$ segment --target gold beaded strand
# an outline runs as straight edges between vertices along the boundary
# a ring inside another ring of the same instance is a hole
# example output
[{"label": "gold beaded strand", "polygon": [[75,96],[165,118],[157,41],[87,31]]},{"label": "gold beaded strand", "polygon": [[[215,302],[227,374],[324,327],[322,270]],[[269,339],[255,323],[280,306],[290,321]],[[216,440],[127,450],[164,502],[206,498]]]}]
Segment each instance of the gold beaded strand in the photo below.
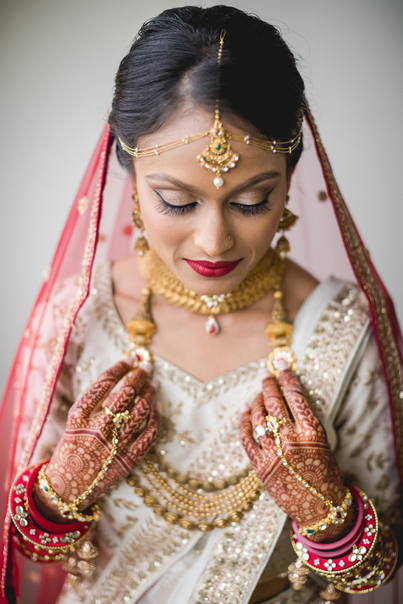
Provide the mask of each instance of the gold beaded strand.
[{"label": "gold beaded strand", "polygon": [[[135,494],[143,499],[146,506],[153,508],[155,514],[163,518],[171,524],[178,524],[183,528],[205,532],[211,531],[215,528],[223,528],[232,522],[239,522],[248,511],[252,510],[253,504],[260,496],[263,485],[254,471],[248,468],[240,471],[237,475],[232,475],[226,480],[217,481],[218,487],[208,482],[202,482],[185,474],[178,473],[161,460],[159,456],[154,451],[151,455],[153,462],[147,457],[137,466],[148,485],[148,489],[140,484],[140,477],[136,474],[132,474],[126,479],[128,483],[135,488]],[[172,488],[167,479],[163,478],[154,466],[153,461],[163,473],[166,473],[176,486],[176,489]],[[206,491],[220,491],[209,495],[203,494],[202,484]],[[217,516],[212,522],[207,519]],[[227,481],[231,481],[236,484],[229,485]]]}]

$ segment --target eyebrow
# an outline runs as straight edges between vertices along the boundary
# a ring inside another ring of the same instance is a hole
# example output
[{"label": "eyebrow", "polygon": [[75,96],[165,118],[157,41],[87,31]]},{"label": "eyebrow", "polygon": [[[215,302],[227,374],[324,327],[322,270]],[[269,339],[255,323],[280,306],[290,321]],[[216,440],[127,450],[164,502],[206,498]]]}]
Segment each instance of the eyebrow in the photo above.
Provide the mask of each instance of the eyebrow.
[{"label": "eyebrow", "polygon": [[[266,171],[256,175],[247,180],[230,191],[231,194],[235,193],[239,191],[253,186],[265,180],[273,179],[279,177],[280,173],[274,170],[270,171]],[[200,190],[165,173],[153,173],[145,176],[149,179],[168,182],[182,189],[194,194],[199,194]]]}]

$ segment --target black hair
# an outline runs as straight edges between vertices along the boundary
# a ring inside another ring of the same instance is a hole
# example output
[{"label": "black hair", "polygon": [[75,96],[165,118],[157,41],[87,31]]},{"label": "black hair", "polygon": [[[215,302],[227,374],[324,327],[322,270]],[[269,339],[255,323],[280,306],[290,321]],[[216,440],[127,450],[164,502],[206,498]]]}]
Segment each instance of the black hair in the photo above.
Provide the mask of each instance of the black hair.
[{"label": "black hair", "polygon": [[[232,116],[250,124],[264,137],[285,141],[293,138],[300,131],[306,106],[303,81],[297,69],[294,56],[282,38],[277,28],[254,16],[232,7],[220,5],[209,8],[188,6],[166,10],[142,26],[129,52],[122,60],[115,79],[115,92],[109,119],[112,133],[131,147],[136,147],[139,138],[158,130],[179,108],[189,95],[194,102],[213,112],[218,97],[221,117]],[[118,160],[129,172],[133,170],[133,159],[117,143]],[[217,57],[221,30],[226,30],[221,66],[218,67]],[[302,142],[293,153],[287,156],[289,165],[295,166],[302,151]]]}]

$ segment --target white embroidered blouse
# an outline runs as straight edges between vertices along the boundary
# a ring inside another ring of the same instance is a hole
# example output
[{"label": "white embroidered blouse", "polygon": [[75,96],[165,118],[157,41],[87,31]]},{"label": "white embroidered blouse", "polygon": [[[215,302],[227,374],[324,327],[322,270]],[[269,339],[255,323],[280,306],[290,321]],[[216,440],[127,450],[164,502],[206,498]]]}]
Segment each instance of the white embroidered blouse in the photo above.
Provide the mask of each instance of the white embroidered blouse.
[{"label": "white embroidered blouse", "polygon": [[[66,586],[58,601],[62,604],[103,604],[117,602],[146,604],[247,603],[258,581],[283,575],[294,557],[289,542],[289,529],[285,515],[265,492],[240,523],[205,535],[169,525],[144,504],[127,481],[123,482],[100,502],[103,514],[97,528],[97,544],[101,550],[97,572],[76,588]],[[397,495],[398,476],[395,467],[391,424],[384,381],[365,299],[357,286],[331,278],[320,284],[304,303],[296,318],[293,347],[299,360],[298,372],[314,410],[323,422],[345,478],[374,497],[378,512],[390,513]],[[257,360],[206,383],[200,381],[155,354],[155,376],[160,383],[158,397],[162,405],[163,425],[157,448],[171,466],[203,481],[223,478],[242,469],[248,460],[238,439],[241,402],[252,402],[261,387],[259,369],[265,366],[265,359]],[[64,432],[67,413],[71,405],[95,380],[101,372],[120,360],[128,346],[128,335],[114,305],[110,263],[99,265],[95,272],[90,295],[76,321],[51,409],[36,450],[35,459],[48,458]],[[313,601],[312,592],[296,594],[287,590],[272,600],[277,603]],[[55,322],[63,315],[63,291],[70,286],[67,281],[55,298]]]}]

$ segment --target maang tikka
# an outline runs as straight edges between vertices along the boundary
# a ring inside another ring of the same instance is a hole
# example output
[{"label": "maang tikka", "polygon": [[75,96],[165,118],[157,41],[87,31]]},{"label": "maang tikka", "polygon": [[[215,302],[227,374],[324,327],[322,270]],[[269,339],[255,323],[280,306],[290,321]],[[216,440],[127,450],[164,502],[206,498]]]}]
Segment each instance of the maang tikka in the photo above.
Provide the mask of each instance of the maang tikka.
[{"label": "maang tikka", "polygon": [[[181,138],[173,141],[144,148],[133,148],[129,146],[118,136],[119,142],[123,150],[135,158],[158,156],[162,153],[207,137],[211,138],[210,142],[203,152],[197,156],[197,160],[202,167],[215,175],[213,182],[217,189],[224,185],[223,174],[235,167],[240,159],[240,155],[234,152],[229,144],[228,140],[236,141],[275,153],[290,154],[297,148],[301,141],[302,133],[301,129],[291,140],[283,141],[254,138],[248,135],[237,135],[229,133],[225,130],[221,121],[219,104],[219,100],[217,97],[215,108],[215,119],[213,128],[206,132]],[[217,60],[218,64],[217,91],[220,80],[220,70],[226,32],[223,30],[220,35],[218,55]]]},{"label": "maang tikka", "polygon": [[140,232],[136,239],[134,247],[134,251],[136,251],[139,256],[143,256],[145,252],[149,251],[149,245],[147,240],[144,235],[144,224],[142,219],[140,206],[139,202],[139,198],[137,192],[133,192],[132,198],[134,202],[134,208],[132,214],[132,219],[135,226]]},{"label": "maang tikka", "polygon": [[[219,100],[216,98],[215,119],[214,125],[210,133],[211,141],[202,154],[197,156],[197,160],[201,163],[202,167],[216,174],[213,182],[216,188],[220,188],[224,183],[221,173],[226,172],[231,168],[235,167],[238,160],[239,156],[235,154],[227,142],[228,134],[224,129],[220,119]],[[217,89],[219,85],[221,61],[224,43],[225,31],[221,31],[217,61],[218,64]]]}]

